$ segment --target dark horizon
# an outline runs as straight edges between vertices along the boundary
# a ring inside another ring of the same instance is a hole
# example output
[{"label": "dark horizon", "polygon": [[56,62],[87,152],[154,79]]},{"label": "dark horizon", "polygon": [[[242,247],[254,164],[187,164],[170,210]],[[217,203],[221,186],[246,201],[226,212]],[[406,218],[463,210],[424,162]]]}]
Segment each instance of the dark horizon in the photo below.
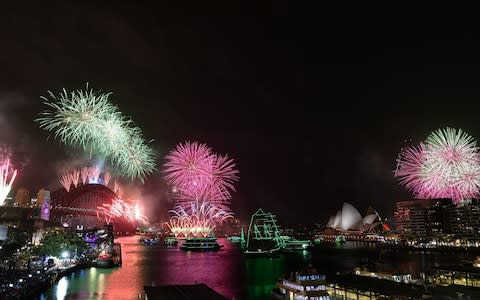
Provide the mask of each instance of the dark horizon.
[{"label": "dark horizon", "polygon": [[241,176],[232,200],[233,211],[244,221],[259,207],[274,212],[282,223],[316,222],[325,223],[346,201],[354,205],[363,215],[370,205],[383,217],[392,218],[395,201],[413,198],[393,177],[398,152],[403,146],[423,140],[431,131],[448,126],[463,129],[478,140],[480,129],[476,121],[480,91],[478,70],[480,43],[473,30],[414,25],[408,27],[383,20],[366,20],[350,15],[320,17],[313,8],[294,6],[285,2],[248,8],[235,13],[233,8],[185,9],[170,6],[144,7],[139,4],[92,5],[59,2],[22,7],[11,3],[1,12],[0,85],[0,144],[12,145],[17,165],[21,169],[12,191],[24,186],[34,193],[41,187],[53,189],[58,178],[57,171],[75,152],[41,130],[33,121],[44,108],[40,96],[45,96],[48,90],[58,94],[62,88],[71,90],[84,88],[87,81],[95,90],[112,91],[112,101],[141,128],[146,139],[154,139],[153,145],[157,153],[159,171],[147,178],[142,190],[152,217],[165,215],[172,203],[165,199],[165,188],[160,171],[164,156],[179,142],[194,140],[208,144],[215,152],[228,154],[235,159]]}]

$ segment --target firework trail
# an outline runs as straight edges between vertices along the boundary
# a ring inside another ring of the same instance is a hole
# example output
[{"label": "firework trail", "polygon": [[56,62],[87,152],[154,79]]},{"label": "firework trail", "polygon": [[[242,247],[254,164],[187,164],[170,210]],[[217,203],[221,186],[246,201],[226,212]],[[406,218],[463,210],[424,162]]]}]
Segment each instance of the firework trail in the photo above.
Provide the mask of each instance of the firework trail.
[{"label": "firework trail", "polygon": [[114,192],[118,197],[122,198],[123,196],[123,189],[121,185],[122,184],[119,184],[115,179],[114,184]]},{"label": "firework trail", "polygon": [[133,125],[133,121],[123,116],[116,106],[109,101],[110,93],[96,93],[87,87],[85,91],[79,90],[69,93],[64,90],[58,97],[49,91],[49,98],[42,97],[49,109],[41,113],[37,121],[41,128],[53,133],[62,143],[81,148],[88,153],[110,158],[111,164],[123,175],[132,179],[139,178],[143,181],[144,176],[152,173],[156,167],[154,152],[142,137],[141,130]]},{"label": "firework trail", "polygon": [[59,181],[62,186],[68,191],[66,192],[69,192],[71,185],[71,179],[68,173],[67,175],[63,175],[61,179]]},{"label": "firework trail", "polygon": [[141,211],[138,204],[132,205],[118,198],[113,200],[111,204],[104,204],[96,209],[109,220],[113,218],[123,218],[132,223],[137,222],[141,222],[144,224],[148,224],[148,219]]},{"label": "firework trail", "polygon": [[104,185],[107,186],[108,186],[108,184],[111,178],[111,174],[109,172],[105,172],[103,176],[104,180]]},{"label": "firework trail", "polygon": [[100,169],[98,167],[94,166],[89,168],[88,169],[88,175],[89,183],[97,183],[100,175]]},{"label": "firework trail", "polygon": [[67,193],[70,190],[72,185],[75,187],[77,186],[79,180],[80,174],[80,172],[76,170],[75,170],[71,172],[63,175],[62,177],[59,181],[63,187],[67,190]]},{"label": "firework trail", "polygon": [[401,152],[398,162],[398,167],[395,174],[401,184],[403,185],[417,197],[422,198],[450,198],[457,204],[462,200],[475,198],[480,196],[480,153],[475,141],[471,136],[461,130],[447,128],[432,132],[422,144],[418,147],[411,147],[406,149]]},{"label": "firework trail", "polygon": [[0,161],[0,206],[3,205],[11,189],[12,184],[15,179],[17,174],[17,170],[12,170],[10,165],[10,161],[9,159],[5,159],[5,160]]},{"label": "firework trail", "polygon": [[83,184],[87,184],[88,183],[89,169],[88,167],[83,167],[80,172],[81,174],[82,182]]}]

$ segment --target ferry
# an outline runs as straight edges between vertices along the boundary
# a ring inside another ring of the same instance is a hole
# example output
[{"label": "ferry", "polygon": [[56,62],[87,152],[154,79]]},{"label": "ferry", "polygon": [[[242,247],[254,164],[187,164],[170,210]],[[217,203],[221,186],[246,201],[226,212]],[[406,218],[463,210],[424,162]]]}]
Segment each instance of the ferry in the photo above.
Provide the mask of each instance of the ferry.
[{"label": "ferry", "polygon": [[292,273],[290,277],[280,279],[277,284],[277,287],[272,290],[272,299],[307,299],[326,300],[330,300],[330,297],[327,291],[326,276],[318,273],[316,270],[312,269],[307,271]]},{"label": "ferry", "polygon": [[268,257],[272,258],[279,257],[280,248],[272,248],[270,249],[248,249],[244,251],[244,254],[249,257]]},{"label": "ferry", "polygon": [[142,240],[141,238],[141,243],[144,245],[158,245],[160,241],[159,238],[143,238]]},{"label": "ferry", "polygon": [[282,236],[285,242],[285,246],[284,250],[288,252],[292,251],[303,250],[307,250],[313,247],[312,241],[308,240],[297,240],[291,237],[287,236]]},{"label": "ferry", "polygon": [[243,238],[242,240],[242,237],[236,236],[230,236],[226,238],[228,239],[226,240],[228,240],[234,243],[243,243],[245,242]]},{"label": "ferry", "polygon": [[216,251],[220,249],[223,245],[218,244],[216,238],[212,237],[206,237],[204,238],[189,238],[185,239],[184,243],[180,247],[181,250],[190,251]]}]

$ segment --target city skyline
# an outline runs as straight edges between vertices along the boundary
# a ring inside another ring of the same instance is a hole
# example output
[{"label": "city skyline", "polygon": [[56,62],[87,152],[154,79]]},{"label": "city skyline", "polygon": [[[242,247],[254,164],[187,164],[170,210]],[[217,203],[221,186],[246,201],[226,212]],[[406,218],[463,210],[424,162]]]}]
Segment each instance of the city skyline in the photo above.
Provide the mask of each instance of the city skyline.
[{"label": "city skyline", "polygon": [[[58,189],[61,165],[79,156],[38,128],[33,121],[44,108],[40,96],[46,96],[48,89],[57,94],[63,88],[70,90],[83,88],[87,82],[95,89],[113,93],[112,100],[127,115],[132,117],[156,150],[158,171],[147,178],[142,190],[154,216],[166,215],[172,204],[164,195],[166,187],[160,172],[166,155],[176,144],[189,140],[197,140],[235,158],[242,178],[232,196],[232,210],[244,220],[259,207],[268,207],[283,223],[308,222],[325,223],[344,201],[351,203],[363,213],[370,205],[382,215],[392,219],[395,202],[413,198],[394,178],[397,156],[402,147],[424,140],[432,130],[447,127],[462,128],[476,139],[480,139],[480,129],[476,123],[478,88],[478,40],[468,32],[451,29],[434,33],[426,27],[380,26],[344,16],[340,25],[329,19],[308,18],[308,9],[279,4],[273,8],[258,7],[249,12],[247,19],[240,13],[219,14],[215,11],[187,12],[174,8],[153,10],[133,4],[115,6],[60,3],[54,6],[38,4],[29,11],[10,3],[11,9],[2,12],[0,31],[4,37],[4,45],[0,50],[0,64],[3,68],[0,78],[0,144],[12,145],[19,170],[13,191],[25,186],[33,195],[40,188]],[[46,18],[50,13],[62,11],[69,13]]]}]

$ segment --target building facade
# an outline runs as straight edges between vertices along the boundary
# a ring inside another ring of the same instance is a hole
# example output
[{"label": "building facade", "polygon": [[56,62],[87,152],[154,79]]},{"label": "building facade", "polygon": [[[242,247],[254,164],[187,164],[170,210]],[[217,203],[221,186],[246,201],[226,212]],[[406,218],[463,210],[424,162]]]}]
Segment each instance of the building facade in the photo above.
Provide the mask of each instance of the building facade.
[{"label": "building facade", "polygon": [[394,215],[397,231],[402,234],[409,234],[417,236],[429,236],[437,234],[447,234],[452,232],[452,228],[450,220],[450,211],[452,208],[452,202],[448,199],[418,199],[414,200],[402,201],[396,203]]},{"label": "building facade", "polygon": [[456,237],[465,238],[480,239],[480,200],[471,200],[462,202],[459,206],[452,206],[449,211],[450,221],[452,232]]}]

